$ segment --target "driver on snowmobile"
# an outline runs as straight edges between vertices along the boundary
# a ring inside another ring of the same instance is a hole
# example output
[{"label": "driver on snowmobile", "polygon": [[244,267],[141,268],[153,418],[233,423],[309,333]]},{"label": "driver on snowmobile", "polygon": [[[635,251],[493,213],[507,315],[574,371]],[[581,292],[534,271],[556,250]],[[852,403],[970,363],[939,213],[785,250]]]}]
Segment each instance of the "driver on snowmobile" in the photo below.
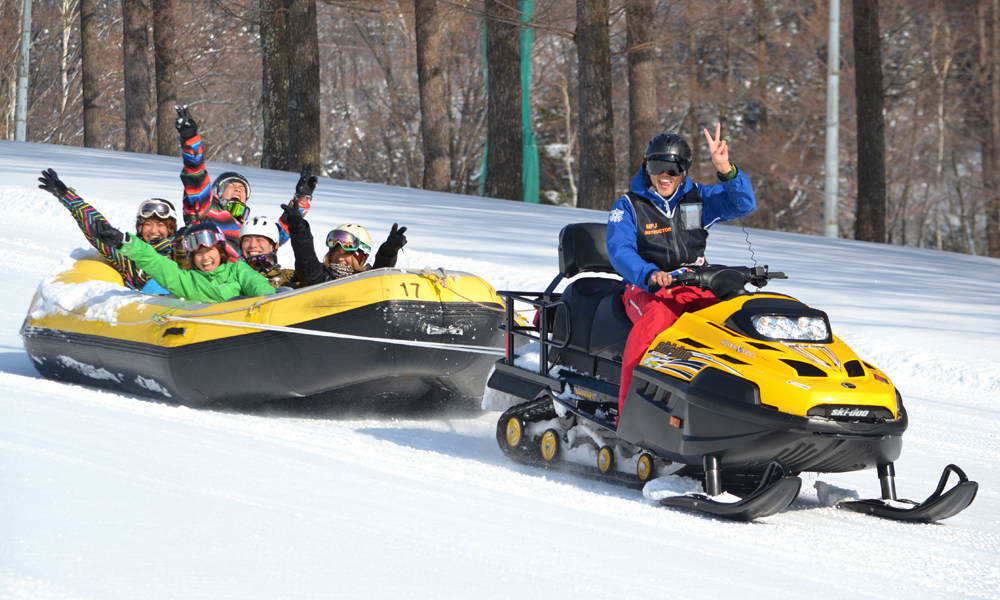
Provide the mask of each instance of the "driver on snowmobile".
[{"label": "driver on snowmobile", "polygon": [[706,264],[705,251],[709,228],[716,223],[740,218],[754,211],[756,206],[752,185],[746,174],[730,163],[727,142],[721,139],[721,125],[717,124],[715,137],[704,131],[720,183],[708,185],[694,183],[687,176],[692,160],[692,152],[687,142],[675,133],[663,133],[653,138],[647,146],[639,173],[632,179],[629,192],[615,202],[608,219],[607,248],[611,263],[628,285],[623,296],[626,313],[635,325],[629,335],[624,353],[619,394],[619,417],[631,384],[633,372],[648,347],[659,333],[668,328],[685,312],[693,312],[717,303],[713,293],[691,286],[668,288],[673,279],[670,272],[682,267],[698,267]]}]

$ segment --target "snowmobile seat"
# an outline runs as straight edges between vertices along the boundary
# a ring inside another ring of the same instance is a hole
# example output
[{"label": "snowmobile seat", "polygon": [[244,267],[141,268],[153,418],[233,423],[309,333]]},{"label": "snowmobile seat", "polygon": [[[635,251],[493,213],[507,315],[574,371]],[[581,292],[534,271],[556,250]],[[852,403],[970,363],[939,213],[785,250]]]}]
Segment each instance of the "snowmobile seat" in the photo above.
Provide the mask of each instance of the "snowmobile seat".
[{"label": "snowmobile seat", "polygon": [[594,317],[588,353],[621,363],[627,339],[633,326],[632,322],[626,313],[622,298],[626,285],[620,281],[618,286],[605,295],[601,300]]},{"label": "snowmobile seat", "polygon": [[558,252],[560,272],[567,280],[581,273],[591,272],[616,274],[615,269],[611,264],[607,249],[607,225],[603,223],[578,223],[566,225],[560,232]]},{"label": "snowmobile seat", "polygon": [[625,286],[620,280],[606,278],[588,277],[572,282],[562,294],[562,304],[557,307],[552,330],[552,340],[558,344],[567,343],[568,348],[585,353],[590,354],[592,332],[598,308],[607,296],[614,296],[616,291]]}]

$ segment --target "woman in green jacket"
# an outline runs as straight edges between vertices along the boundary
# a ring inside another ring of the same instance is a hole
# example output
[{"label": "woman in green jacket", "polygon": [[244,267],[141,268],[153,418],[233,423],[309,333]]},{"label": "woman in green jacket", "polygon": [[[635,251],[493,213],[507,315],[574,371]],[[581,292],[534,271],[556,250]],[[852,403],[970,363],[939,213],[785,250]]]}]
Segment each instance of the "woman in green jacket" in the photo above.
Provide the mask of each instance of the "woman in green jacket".
[{"label": "woman in green jacket", "polygon": [[244,262],[230,262],[225,246],[225,236],[214,223],[207,222],[190,227],[184,236],[182,246],[193,269],[184,271],[173,261],[160,255],[147,243],[136,237],[123,234],[109,225],[105,225],[97,235],[107,244],[118,249],[175,296],[197,302],[222,302],[237,296],[260,296],[272,294],[276,291],[265,278]]}]

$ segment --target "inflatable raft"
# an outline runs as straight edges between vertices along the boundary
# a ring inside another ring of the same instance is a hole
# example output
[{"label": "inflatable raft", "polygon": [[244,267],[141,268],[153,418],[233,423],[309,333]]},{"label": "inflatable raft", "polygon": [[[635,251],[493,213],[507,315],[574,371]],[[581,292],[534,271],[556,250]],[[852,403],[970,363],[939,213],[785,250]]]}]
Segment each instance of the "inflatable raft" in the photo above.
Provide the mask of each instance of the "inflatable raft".
[{"label": "inflatable raft", "polygon": [[243,405],[326,393],[356,398],[447,399],[481,399],[491,365],[503,351],[504,336],[498,327],[504,317],[503,304],[491,285],[473,275],[435,270],[380,269],[305,289],[214,304],[193,303],[168,296],[151,296],[125,290],[119,275],[102,257],[85,257],[40,287],[21,331],[28,354],[39,373],[47,378],[108,388],[190,406]]}]

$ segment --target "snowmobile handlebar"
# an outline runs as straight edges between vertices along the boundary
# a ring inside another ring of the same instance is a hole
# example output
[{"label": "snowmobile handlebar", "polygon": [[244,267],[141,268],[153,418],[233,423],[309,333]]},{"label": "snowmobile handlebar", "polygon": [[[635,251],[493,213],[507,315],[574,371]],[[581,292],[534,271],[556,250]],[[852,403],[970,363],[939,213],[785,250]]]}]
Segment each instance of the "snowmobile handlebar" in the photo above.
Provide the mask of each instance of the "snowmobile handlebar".
[{"label": "snowmobile handlebar", "polygon": [[[768,266],[746,267],[731,267],[720,265],[714,265],[693,269],[685,270],[673,276],[673,281],[669,287],[691,286],[710,291],[719,299],[724,299],[746,292],[745,287],[748,283],[758,288],[764,287],[771,279],[789,279],[783,272],[770,272]],[[651,286],[650,291],[655,293],[660,287]]]}]

